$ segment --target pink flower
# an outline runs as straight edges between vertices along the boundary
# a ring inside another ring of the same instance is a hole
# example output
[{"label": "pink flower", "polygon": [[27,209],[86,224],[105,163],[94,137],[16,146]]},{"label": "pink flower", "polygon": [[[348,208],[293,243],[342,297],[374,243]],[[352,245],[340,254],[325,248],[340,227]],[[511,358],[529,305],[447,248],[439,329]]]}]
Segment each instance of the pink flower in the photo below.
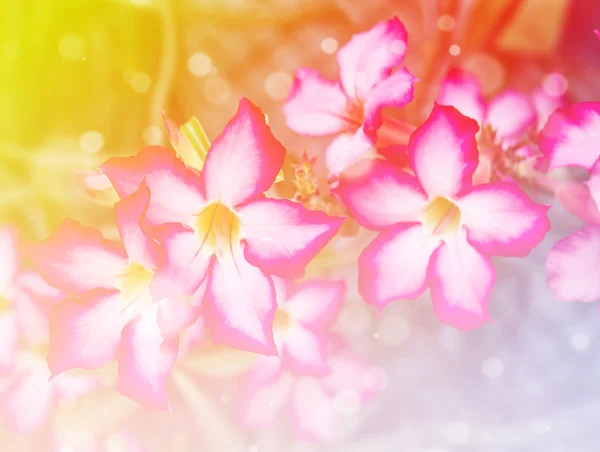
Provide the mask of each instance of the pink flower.
[{"label": "pink flower", "polygon": [[518,187],[505,183],[486,184],[473,187],[471,180],[478,162],[478,153],[475,138],[478,128],[476,121],[461,115],[455,108],[436,105],[427,121],[412,135],[408,148],[412,157],[411,166],[414,176],[384,161],[375,161],[364,175],[354,178],[342,178],[338,192],[358,222],[368,228],[382,232],[362,253],[359,260],[359,290],[367,302],[381,309],[390,302],[399,298],[410,299],[417,297],[429,286],[436,314],[441,321],[462,329],[469,329],[489,320],[487,302],[496,277],[488,255],[524,256],[541,241],[549,228],[546,207],[533,203]]},{"label": "pink flower", "polygon": [[[71,368],[96,369],[118,357],[119,374],[118,389],[125,395],[151,407],[164,408],[168,405],[165,383],[177,356],[178,338],[166,332],[182,329],[194,322],[198,312],[191,305],[172,297],[153,299],[149,290],[156,269],[164,259],[163,250],[145,232],[141,222],[149,203],[150,193],[146,184],[141,184],[134,193],[115,204],[115,214],[123,245],[103,238],[100,232],[71,220],[65,220],[53,234],[42,242],[29,247],[27,251],[42,275],[51,285],[72,295],[53,309],[50,315],[50,346],[47,359],[52,375],[57,375]],[[161,330],[161,322],[164,318],[171,319],[170,330]],[[172,322],[180,322],[177,329]]]},{"label": "pink flower", "polygon": [[548,158],[550,169],[567,166],[579,166],[590,170],[598,160],[600,156],[600,147],[597,140],[600,135],[600,102],[583,102],[574,104],[568,107],[557,109],[550,117],[540,133],[539,142],[540,150]]},{"label": "pink flower", "polygon": [[299,134],[314,136],[338,135],[327,148],[325,155],[326,165],[330,174],[337,175],[367,154],[376,141],[377,131],[382,124],[382,108],[387,107],[401,107],[412,100],[415,78],[404,68],[392,71],[403,62],[407,43],[407,34],[403,24],[396,18],[378,24],[368,31],[354,35],[350,41],[337,52],[337,60],[340,71],[340,80],[335,82],[325,79],[316,71],[306,68],[298,69],[288,100],[283,108],[288,126]]},{"label": "pink flower", "polygon": [[153,234],[166,250],[166,260],[159,268],[152,282],[151,292],[157,300],[175,292],[192,296],[207,278],[207,286],[203,303],[206,325],[212,332],[213,341],[241,349],[267,354],[277,354],[272,329],[276,305],[274,286],[270,274],[285,277],[300,277],[307,264],[335,234],[341,225],[342,218],[328,216],[322,212],[306,210],[301,204],[282,199],[268,199],[262,194],[273,184],[284,160],[285,148],[273,137],[261,111],[247,100],[241,99],[237,113],[209,149],[202,172],[188,168],[172,151],[158,147],[148,147],[132,158],[114,158],[103,164],[103,169],[121,196],[128,196],[145,180],[152,195],[145,215]]},{"label": "pink flower", "polygon": [[246,377],[238,408],[238,421],[246,429],[257,429],[269,427],[289,409],[295,432],[300,438],[312,442],[329,443],[343,436],[348,422],[357,415],[359,409],[369,403],[380,390],[382,383],[379,371],[345,348],[338,348],[327,361],[331,370],[325,376],[315,377],[293,375],[285,371],[282,360],[277,357],[260,357],[253,368]]},{"label": "pink flower", "polygon": [[11,300],[15,294],[15,279],[20,266],[20,257],[17,248],[17,243],[16,232],[11,229],[0,229],[0,375],[4,374],[10,371],[15,362],[18,337],[18,327],[11,309]]},{"label": "pink flower", "polygon": [[289,370],[298,374],[321,376],[326,374],[330,371],[327,364],[326,343],[329,328],[334,324],[341,309],[345,291],[345,285],[343,281],[334,282],[315,280],[302,283],[294,287],[293,283],[274,277],[278,308],[275,314],[274,327],[274,338],[280,355],[283,359],[283,365]]}]

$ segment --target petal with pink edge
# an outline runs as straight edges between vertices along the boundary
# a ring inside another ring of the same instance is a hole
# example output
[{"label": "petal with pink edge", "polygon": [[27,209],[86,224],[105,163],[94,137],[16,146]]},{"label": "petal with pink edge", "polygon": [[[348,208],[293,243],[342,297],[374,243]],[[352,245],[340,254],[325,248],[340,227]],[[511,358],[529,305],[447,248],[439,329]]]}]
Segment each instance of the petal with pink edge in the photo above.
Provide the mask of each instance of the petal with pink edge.
[{"label": "petal with pink edge", "polygon": [[297,382],[291,397],[292,411],[295,427],[300,437],[308,441],[323,442],[327,443],[333,441],[339,433],[339,413],[334,409],[333,397],[327,393],[317,380],[313,378],[302,378]]},{"label": "petal with pink edge", "polygon": [[304,135],[319,136],[336,134],[349,126],[348,122],[345,118],[348,101],[338,82],[327,80],[314,70],[306,68],[298,68],[295,73],[295,78],[288,99],[282,108],[288,127],[298,133]]},{"label": "petal with pink edge", "polygon": [[464,115],[475,120],[480,124],[483,122],[486,107],[482,92],[482,86],[477,77],[469,73],[458,70],[451,70],[442,85],[437,101],[441,105],[450,106],[454,107]]},{"label": "petal with pink edge", "polygon": [[274,286],[272,280],[260,270],[247,262],[238,250],[235,255],[214,260],[209,271],[208,283],[204,300],[206,324],[211,331],[213,342],[242,350],[268,355],[276,355],[277,351],[273,338],[273,320],[276,307]]},{"label": "petal with pink edge", "polygon": [[355,100],[365,100],[372,89],[390,75],[391,71],[403,61],[407,44],[407,33],[402,23],[396,17],[387,21],[378,23],[368,31],[356,34],[337,52],[337,59],[340,70],[340,77],[341,83],[348,97]]},{"label": "petal with pink edge", "polygon": [[470,245],[463,233],[459,232],[453,241],[448,242],[442,245],[433,256],[428,269],[428,276],[434,309],[436,316],[442,322],[463,330],[470,330],[490,320],[487,305],[489,297],[495,281],[495,273],[489,258],[481,254]]},{"label": "petal with pink edge", "polygon": [[527,128],[535,124],[536,120],[536,112],[526,96],[519,92],[512,90],[506,90],[493,98],[488,107],[485,123],[491,125],[501,139],[515,139],[525,132]]},{"label": "petal with pink edge", "polygon": [[127,263],[127,258],[122,248],[118,243],[104,239],[101,233],[95,229],[83,226],[79,223],[69,219],[65,219],[54,233],[40,243],[32,245],[26,248],[26,252],[42,276],[48,283],[57,288],[75,294],[83,294],[95,288],[114,288]]},{"label": "petal with pink edge", "polygon": [[345,285],[344,281],[310,281],[299,285],[282,305],[285,305],[286,309],[294,319],[309,328],[313,329],[328,328],[334,323],[338,316],[341,309],[345,293]]},{"label": "petal with pink edge", "polygon": [[367,136],[361,127],[354,133],[343,133],[331,141],[325,151],[325,163],[330,175],[336,175],[341,173],[348,169],[355,163],[361,159],[369,156],[370,152],[373,148],[373,140]]},{"label": "petal with pink edge", "polygon": [[179,159],[174,151],[157,146],[152,146],[142,149],[137,155],[130,157],[113,157],[103,164],[101,168],[108,177],[121,198],[127,197],[135,192],[144,180],[147,185],[151,194],[150,202],[147,211],[147,220],[154,225],[170,222],[187,222],[191,215],[198,213],[201,206],[205,204],[200,177],[196,172],[186,166],[183,161]]},{"label": "petal with pink edge", "polygon": [[548,207],[532,202],[526,194],[516,186],[506,183],[493,184],[476,186],[457,202],[460,211],[462,224],[466,227],[469,242],[482,253],[489,255],[524,257],[535,247],[540,243],[550,228],[550,223],[547,217]]},{"label": "petal with pink edge", "polygon": [[570,181],[562,183],[555,189],[555,196],[562,206],[569,212],[584,221],[595,224],[600,224],[600,211],[596,202],[590,191],[589,187],[586,183]]},{"label": "petal with pink edge", "polygon": [[282,199],[261,199],[243,206],[238,210],[243,236],[246,242],[244,253],[249,263],[258,267],[266,273],[284,277],[303,277],[305,267],[316,255],[334,236],[340,228],[343,218],[330,216],[320,211],[309,210],[298,203]]},{"label": "petal with pink edge", "polygon": [[196,321],[200,313],[200,306],[193,303],[193,300],[188,300],[189,297],[171,297],[157,301],[159,306],[157,314],[157,323],[160,328],[163,335],[166,338],[177,336],[179,332],[193,325]]},{"label": "petal with pink edge", "polygon": [[119,358],[118,362],[119,378],[117,385],[117,390],[126,396],[150,408],[159,409],[167,409],[169,405],[166,384],[177,357],[178,347],[178,337],[164,339],[161,330],[158,325],[155,308],[153,307],[146,312],[130,321],[123,330],[119,350]]},{"label": "petal with pink edge", "polygon": [[443,106],[435,104],[432,112],[428,119],[412,135],[409,142],[409,150],[412,155],[412,168],[426,193],[432,198],[437,196],[452,197],[464,190],[470,188],[472,177],[478,163],[478,151],[475,137],[479,129],[478,124],[472,119],[466,117],[453,107]]},{"label": "petal with pink edge", "polygon": [[368,93],[364,103],[364,117],[365,115],[364,127],[367,133],[373,132],[380,127],[382,123],[381,112],[384,107],[390,107],[399,108],[407,104],[413,99],[415,78],[412,74],[405,69],[400,69],[373,87]]},{"label": "petal with pink edge", "polygon": [[329,368],[327,364],[327,358],[324,340],[313,332],[299,325],[291,329],[287,334],[284,340],[282,348],[282,356],[288,369],[300,375],[324,376],[329,372]]},{"label": "petal with pink edge", "polygon": [[595,225],[588,225],[559,241],[550,252],[546,260],[547,284],[554,293],[558,301],[574,301],[591,302],[600,298],[600,280],[599,276],[600,262],[600,227]]},{"label": "petal with pink edge", "polygon": [[17,248],[17,243],[16,232],[9,228],[0,229],[0,295],[5,291],[16,275],[19,265],[19,254]]},{"label": "petal with pink edge", "polygon": [[67,299],[54,308],[50,316],[50,340],[48,356],[48,364],[53,375],[57,375],[71,368],[93,369],[98,368],[114,359],[117,354],[117,350],[123,327],[138,313],[131,306],[127,306],[120,298],[120,292],[97,289],[77,300],[73,299]]},{"label": "petal with pink edge", "polygon": [[144,181],[135,192],[115,204],[115,213],[117,225],[120,235],[122,241],[130,262],[135,262],[141,264],[147,269],[153,269],[162,264],[163,252],[159,244],[146,234],[142,225],[150,200],[150,191]]},{"label": "petal with pink edge", "polygon": [[207,155],[203,171],[204,180],[207,198],[214,201],[219,201],[230,207],[234,207],[262,193],[271,187],[283,163],[286,151],[279,141],[274,137],[261,110],[243,97],[239,103],[237,113],[213,143]]},{"label": "petal with pink edge", "polygon": [[370,229],[378,230],[398,223],[415,221],[418,215],[426,206],[427,198],[418,183],[415,177],[385,161],[379,159],[377,160],[361,162],[362,166],[361,171],[354,175],[343,176],[335,192],[341,198],[348,208],[351,215],[362,225]]},{"label": "petal with pink edge", "polygon": [[550,169],[565,166],[580,166],[590,170],[600,156],[600,146],[598,146],[598,136],[600,136],[600,102],[583,102],[574,104],[566,108],[557,109],[550,117],[540,133],[539,140],[540,151],[550,160]]},{"label": "petal with pink edge", "polygon": [[0,376],[10,374],[14,366],[18,348],[18,335],[17,324],[13,315],[8,311],[2,311],[0,314]]},{"label": "petal with pink edge", "polygon": [[441,241],[419,224],[396,225],[384,231],[370,244],[363,251],[359,259],[359,291],[367,303],[374,305],[381,311],[386,304],[397,299],[411,299],[417,297],[427,288],[427,268],[430,258],[435,250],[439,247]]},{"label": "petal with pink edge", "polygon": [[151,291],[155,299],[167,298],[180,295],[193,295],[198,289],[206,277],[209,266],[213,258],[213,254],[203,249],[201,240],[192,229],[177,223],[169,223],[156,228],[152,234],[157,238],[164,248],[166,255],[165,264],[159,268],[154,275],[151,284]]}]

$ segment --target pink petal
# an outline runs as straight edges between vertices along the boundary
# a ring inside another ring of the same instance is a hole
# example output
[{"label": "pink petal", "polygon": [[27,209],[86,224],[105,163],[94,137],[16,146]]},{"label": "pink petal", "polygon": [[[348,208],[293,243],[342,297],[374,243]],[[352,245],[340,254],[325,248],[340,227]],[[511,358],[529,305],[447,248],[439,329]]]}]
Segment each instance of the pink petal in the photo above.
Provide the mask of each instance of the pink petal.
[{"label": "pink petal", "polygon": [[320,211],[309,210],[298,203],[282,199],[261,199],[252,202],[240,208],[238,212],[246,245],[244,252],[249,263],[258,267],[266,273],[286,277],[299,277],[303,275],[305,267],[332,238],[340,228],[343,218],[330,216]]},{"label": "pink petal", "polygon": [[399,299],[411,299],[417,297],[426,289],[427,281],[427,268],[431,255],[440,246],[440,241],[419,224],[406,224],[395,226],[384,231],[370,244],[365,248],[359,259],[359,291],[367,303],[374,305],[380,310],[390,302]]},{"label": "pink petal", "polygon": [[399,145],[394,145],[382,147],[377,147],[377,153],[381,156],[386,160],[395,166],[402,168],[408,167],[410,163],[410,154],[408,153],[408,149],[406,145],[397,144]]},{"label": "pink petal", "polygon": [[130,262],[138,263],[149,269],[153,269],[160,265],[163,258],[163,252],[159,244],[146,234],[142,227],[142,222],[145,216],[150,200],[150,192],[145,182],[142,182],[137,190],[133,193],[115,204],[115,214],[117,224],[122,241]]},{"label": "pink petal", "polygon": [[593,225],[588,225],[559,241],[550,252],[546,260],[547,284],[554,293],[558,301],[576,301],[591,302],[600,298],[600,280],[599,276],[600,262],[600,227]]},{"label": "pink petal", "polygon": [[178,337],[164,339],[158,324],[155,312],[151,309],[130,321],[123,330],[119,350],[119,377],[117,388],[122,394],[150,408],[157,409],[167,409],[169,404],[166,386],[170,373],[176,361],[178,349]]},{"label": "pink petal", "polygon": [[[89,375],[79,374],[64,373],[53,377],[50,381],[56,394],[63,400],[74,401],[100,386],[97,377]],[[48,375],[48,371],[46,371],[44,375]]]},{"label": "pink petal", "polygon": [[166,253],[166,263],[155,272],[151,285],[151,291],[155,299],[167,298],[174,295],[193,295],[198,289],[206,277],[209,266],[213,258],[212,252],[209,253],[202,249],[200,240],[192,229],[177,223],[168,223],[154,230],[153,234],[161,243]]},{"label": "pink petal", "polygon": [[207,155],[203,173],[207,197],[214,201],[219,201],[231,207],[236,206],[262,193],[271,187],[283,163],[286,150],[273,135],[265,121],[265,117],[261,110],[243,97],[240,101],[237,113],[213,143]]},{"label": "pink petal", "polygon": [[186,222],[190,216],[198,213],[199,207],[205,204],[200,178],[196,172],[186,166],[183,161],[179,159],[174,151],[157,146],[151,146],[145,148],[133,157],[113,157],[103,164],[101,168],[111,181],[117,192],[121,198],[127,197],[135,192],[144,180],[151,192],[151,197],[147,212],[147,220],[152,224],[160,224],[168,222]]},{"label": "pink petal", "polygon": [[79,223],[69,219],[65,219],[53,234],[38,244],[30,246],[25,250],[45,280],[58,289],[77,294],[83,294],[95,288],[114,288],[127,263],[126,257],[120,245],[112,241],[104,239],[101,233],[95,229],[83,226]]},{"label": "pink petal", "polygon": [[18,348],[18,339],[19,341],[17,326],[14,316],[9,311],[0,312],[0,375],[5,375],[10,373],[14,366]]},{"label": "pink petal", "polygon": [[345,285],[344,281],[320,281],[316,280],[306,282],[299,285],[292,293],[285,302],[281,303],[295,320],[299,322],[303,325],[311,329],[320,328],[326,329],[333,325],[337,318],[341,309],[345,293]]},{"label": "pink petal", "polygon": [[569,212],[584,221],[595,224],[600,224],[600,211],[594,198],[591,194],[587,184],[580,182],[563,182],[555,189],[555,196],[562,206]]},{"label": "pink petal", "polygon": [[166,338],[177,336],[179,332],[193,325],[196,321],[200,313],[200,306],[196,305],[182,297],[171,297],[167,299],[158,300],[159,308],[157,314],[157,323],[161,330],[163,336]]},{"label": "pink petal", "polygon": [[18,243],[15,230],[9,228],[0,229],[0,293],[4,292],[15,277],[20,263],[19,253],[17,249]]},{"label": "pink petal", "polygon": [[52,312],[50,318],[50,346],[47,359],[52,374],[56,375],[72,368],[95,369],[111,361],[116,355],[122,329],[138,313],[124,304],[125,300],[120,300],[120,292],[98,289],[88,293],[79,300],[68,299],[58,305]]},{"label": "pink petal", "polygon": [[412,155],[412,168],[426,193],[432,198],[439,196],[452,197],[464,190],[470,188],[472,177],[478,163],[478,151],[475,136],[479,129],[477,122],[464,116],[454,108],[436,104],[429,118],[412,135],[409,144],[409,150]]},{"label": "pink petal", "polygon": [[304,135],[319,136],[336,134],[349,126],[348,119],[345,120],[347,99],[338,82],[333,82],[322,77],[317,71],[306,68],[298,68],[295,73],[295,78],[288,99],[282,108],[288,127],[298,133]]},{"label": "pink petal", "polygon": [[513,90],[506,90],[493,98],[489,105],[485,121],[485,123],[491,125],[501,139],[513,139],[517,138],[524,133],[527,128],[535,124],[537,118],[533,107],[525,95]]},{"label": "pink petal", "polygon": [[310,378],[303,378],[297,382],[291,398],[293,418],[296,430],[301,438],[309,441],[320,442],[331,442],[339,432],[339,414],[335,411],[332,398],[323,388],[316,379]]},{"label": "pink petal", "polygon": [[399,108],[407,104],[413,99],[415,78],[412,74],[405,69],[400,69],[376,85],[368,92],[364,105],[364,117],[365,115],[364,127],[367,133],[374,131],[380,127],[382,123],[381,112],[384,107],[390,107]]},{"label": "pink petal", "polygon": [[549,94],[542,88],[536,88],[531,94],[532,103],[536,112],[537,120],[537,130],[540,131],[546,123],[551,114],[557,109],[563,107],[565,103],[563,96],[554,96]]},{"label": "pink petal", "polygon": [[342,348],[333,352],[328,362],[330,366],[331,371],[322,381],[323,387],[329,392],[333,394],[344,391],[354,393],[359,397],[361,404],[367,403],[379,390],[381,383],[378,379],[375,369],[349,348],[346,344],[342,344]]},{"label": "pink petal", "polygon": [[325,341],[315,333],[299,325],[292,328],[285,337],[282,348],[282,355],[286,365],[292,372],[302,375],[322,376],[327,374],[329,370],[327,363],[327,358],[325,345]]},{"label": "pink petal", "polygon": [[292,377],[288,374],[282,374],[276,379],[264,385],[258,387],[252,386],[242,394],[240,405],[238,409],[238,421],[244,428],[251,429],[272,425],[281,414],[283,408],[288,403],[293,385]]},{"label": "pink petal", "polygon": [[340,70],[340,77],[341,83],[348,97],[355,100],[365,100],[372,89],[390,75],[391,71],[402,62],[405,54],[407,42],[407,33],[402,23],[396,17],[384,22],[378,23],[368,31],[356,34],[337,52],[337,59]]},{"label": "pink petal", "polygon": [[376,160],[364,163],[366,169],[356,176],[345,176],[340,179],[340,183],[335,192],[343,200],[352,216],[362,225],[370,229],[378,230],[397,223],[414,221],[426,205],[427,198],[420,187],[415,177],[383,160]]},{"label": "pink petal", "polygon": [[206,323],[212,332],[212,338],[214,343],[267,355],[276,355],[277,351],[273,339],[272,325],[276,307],[274,287],[271,279],[260,270],[248,263],[239,251],[233,256],[221,260],[215,259],[209,271],[209,278],[204,301],[206,309],[205,315]]},{"label": "pink petal", "polygon": [[600,102],[583,102],[574,104],[566,108],[560,108],[553,113],[540,133],[539,140],[540,151],[550,160],[550,169],[565,166],[581,166],[590,170],[600,156],[600,146],[598,146],[598,136],[600,136]]},{"label": "pink petal", "polygon": [[472,74],[458,70],[452,70],[444,81],[439,95],[437,101],[440,105],[453,106],[464,115],[475,120],[480,124],[483,122],[486,107],[482,92],[481,82]]},{"label": "pink petal", "polygon": [[463,233],[458,233],[455,239],[442,245],[433,256],[428,269],[428,276],[434,308],[437,317],[442,322],[463,330],[473,329],[483,323],[490,320],[487,305],[489,297],[495,281],[495,273],[491,263],[487,257],[478,253],[467,241]]},{"label": "pink petal", "polygon": [[325,151],[325,163],[330,175],[336,175],[342,173],[362,158],[368,157],[370,152],[373,148],[373,143],[372,139],[366,136],[364,130],[361,128],[354,133],[344,133],[332,140]]},{"label": "pink petal", "polygon": [[458,201],[462,224],[466,227],[469,242],[482,253],[489,255],[524,257],[536,246],[541,242],[550,227],[550,223],[547,217],[548,206],[543,206],[532,202],[524,192],[513,184],[500,183],[476,186],[467,194]]}]

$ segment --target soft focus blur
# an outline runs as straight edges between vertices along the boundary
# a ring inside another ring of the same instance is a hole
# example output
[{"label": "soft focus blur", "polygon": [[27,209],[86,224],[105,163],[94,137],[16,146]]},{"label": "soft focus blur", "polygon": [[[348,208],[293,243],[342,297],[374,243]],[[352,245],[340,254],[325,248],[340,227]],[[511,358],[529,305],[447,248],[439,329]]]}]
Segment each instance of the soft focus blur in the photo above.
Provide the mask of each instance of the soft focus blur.
[{"label": "soft focus blur", "polygon": [[[525,90],[541,86],[562,90],[570,101],[600,99],[600,42],[592,30],[600,27],[600,10],[596,0],[16,0],[1,3],[0,64],[0,226],[15,225],[23,242],[44,239],[66,216],[101,229],[109,238],[116,235],[111,208],[92,202],[77,186],[75,172],[94,169],[112,155],[132,155],[147,144],[168,144],[161,117],[163,109],[178,125],[196,115],[212,140],[234,113],[240,96],[246,96],[264,110],[276,135],[293,154],[322,152],[327,140],[302,138],[286,128],[280,109],[287,95],[296,67],[313,67],[333,78],[336,74],[335,52],[354,33],[367,29],[377,22],[397,14],[410,33],[406,67],[420,79],[414,102],[394,114],[417,126],[430,110],[439,82],[450,67],[461,67],[479,75],[489,96],[510,85]],[[370,420],[358,432],[359,441],[326,450],[353,451],[519,451],[588,450],[589,441],[567,448],[569,434],[559,430],[560,439],[547,439],[563,408],[574,415],[581,405],[570,402],[592,396],[593,390],[545,404],[544,387],[558,391],[598,376],[598,371],[587,373],[582,355],[599,330],[594,312],[569,306],[576,317],[569,323],[566,307],[559,312],[543,284],[543,254],[573,222],[559,228],[535,255],[516,266],[499,260],[497,297],[507,300],[494,316],[499,322],[485,331],[465,334],[437,325],[431,313],[403,306],[386,311],[391,320],[372,321],[370,312],[353,293],[344,319],[346,331],[361,350],[389,369],[388,394],[365,415]],[[157,450],[194,450],[198,434],[209,451],[285,451],[279,438],[257,437],[250,449],[220,407],[231,395],[219,392],[219,384],[242,370],[205,357],[195,366],[205,372],[195,380],[212,377],[211,397],[191,384],[186,373],[177,373],[174,413],[143,413],[143,427],[130,428],[128,432],[167,431],[182,442],[165,441]],[[55,424],[73,436],[94,426],[92,435],[116,434],[104,451],[133,451],[120,432],[128,428],[127,417],[139,408],[115,393],[95,395],[103,410],[71,405],[57,414]],[[522,301],[531,297],[528,310],[549,309],[527,333],[520,330]],[[471,421],[487,424],[489,437],[474,433]],[[478,384],[474,376],[487,382],[505,378],[505,382],[493,388]],[[596,405],[585,404],[589,417],[585,422],[597,418]],[[383,335],[383,351],[372,343]],[[245,369],[237,355],[228,359]],[[557,378],[546,384],[543,379],[551,373]],[[542,338],[561,336],[558,344]],[[186,414],[175,407],[186,406]]]}]

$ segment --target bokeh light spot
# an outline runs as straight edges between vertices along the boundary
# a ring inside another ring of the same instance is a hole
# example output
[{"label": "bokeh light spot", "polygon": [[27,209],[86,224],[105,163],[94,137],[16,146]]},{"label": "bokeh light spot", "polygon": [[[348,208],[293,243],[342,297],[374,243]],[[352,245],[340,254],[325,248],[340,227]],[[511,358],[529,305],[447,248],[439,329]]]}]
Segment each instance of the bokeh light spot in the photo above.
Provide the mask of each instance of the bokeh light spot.
[{"label": "bokeh light spot", "polygon": [[83,151],[89,153],[96,153],[101,151],[104,145],[104,139],[103,135],[99,132],[94,130],[90,130],[83,133],[80,138],[80,146]]},{"label": "bokeh light spot", "polygon": [[206,80],[203,86],[203,92],[206,99],[211,103],[219,105],[227,103],[230,99],[232,95],[231,89],[229,85],[226,81],[219,77],[213,77]]},{"label": "bokeh light spot", "polygon": [[481,364],[481,371],[483,375],[490,379],[496,379],[502,376],[504,372],[504,365],[503,361],[498,358],[491,357],[483,360]]},{"label": "bokeh light spot", "polygon": [[449,51],[450,55],[454,56],[458,56],[460,54],[461,50],[460,46],[454,44],[449,47]]},{"label": "bokeh light spot", "polygon": [[274,100],[285,100],[287,97],[292,83],[292,79],[291,75],[285,72],[275,72],[266,77],[265,84],[265,89],[270,97]]},{"label": "bokeh light spot", "polygon": [[381,318],[377,329],[380,343],[390,346],[396,346],[401,344],[406,341],[410,334],[410,325],[404,317],[397,315],[390,315]]},{"label": "bokeh light spot", "polygon": [[559,73],[552,73],[545,76],[542,81],[542,87],[545,93],[550,96],[555,97],[559,97],[565,94],[567,90],[569,85],[568,81],[565,76]]},{"label": "bokeh light spot", "polygon": [[323,39],[321,43],[321,49],[324,53],[329,54],[334,54],[337,50],[339,45],[336,39],[331,37],[330,37]]},{"label": "bokeh light spot", "polygon": [[157,145],[161,143],[163,139],[163,130],[160,126],[152,125],[144,129],[142,136],[145,143],[149,145]]},{"label": "bokeh light spot", "polygon": [[454,29],[455,25],[455,20],[452,16],[448,15],[443,15],[438,18],[437,25],[440,30],[446,32],[452,31]]},{"label": "bokeh light spot", "polygon": [[79,35],[75,34],[68,34],[61,37],[58,44],[58,51],[61,56],[65,59],[69,61],[77,61],[82,59],[85,53],[85,47],[86,49],[85,41]]},{"label": "bokeh light spot", "polygon": [[202,77],[212,72],[213,66],[211,58],[207,55],[201,52],[197,52],[190,56],[187,63],[188,69],[192,75],[198,77]]},{"label": "bokeh light spot", "polygon": [[573,334],[570,338],[571,347],[577,351],[584,351],[589,347],[590,343],[590,335],[583,331],[578,331]]},{"label": "bokeh light spot", "polygon": [[141,94],[146,93],[150,89],[152,82],[150,77],[147,73],[141,72],[136,72],[132,74],[132,75],[129,83],[133,90]]}]

